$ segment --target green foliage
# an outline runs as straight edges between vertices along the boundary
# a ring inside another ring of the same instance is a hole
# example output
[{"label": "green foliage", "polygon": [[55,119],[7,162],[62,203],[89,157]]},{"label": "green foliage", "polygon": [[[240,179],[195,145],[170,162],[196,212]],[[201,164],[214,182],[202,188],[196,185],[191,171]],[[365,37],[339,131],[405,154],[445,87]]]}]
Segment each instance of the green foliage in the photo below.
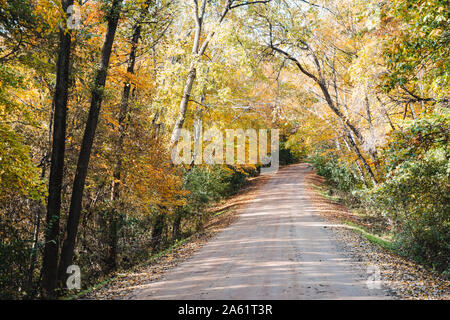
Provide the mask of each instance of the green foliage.
[{"label": "green foliage", "polygon": [[5,1],[0,1],[0,22],[1,26],[10,32],[16,33],[23,32],[23,28],[32,28],[36,22],[36,17],[33,16],[33,8],[32,1],[26,0],[9,0]]},{"label": "green foliage", "polygon": [[[240,168],[216,165],[217,166],[195,166],[184,172],[183,177],[183,189],[187,192],[185,196],[185,205],[177,207],[173,216],[172,214],[174,238],[180,238],[181,235],[186,236],[201,228],[208,215],[205,209],[210,205],[222,199],[232,195],[242,188],[245,183],[247,176],[251,174],[256,174],[256,169],[246,171]],[[181,221],[184,221],[184,231],[181,225]]]},{"label": "green foliage", "polygon": [[238,170],[232,166],[232,168],[219,166],[207,167],[199,167],[195,166],[184,175],[183,180],[184,188],[189,192],[186,198],[189,207],[193,208],[195,210],[199,210],[209,203],[217,201],[224,197],[230,196],[240,189],[244,183],[248,174],[242,170]]},{"label": "green foliage", "polygon": [[6,65],[0,64],[0,105],[4,110],[0,115],[0,116],[4,116],[4,114],[10,113],[13,109],[17,107],[12,100],[10,93],[8,89],[12,88],[16,88],[23,85],[23,77],[15,69],[10,67]]},{"label": "green foliage", "polygon": [[216,201],[220,199],[221,195],[225,191],[225,186],[222,182],[222,178],[218,170],[210,170],[206,168],[194,167],[184,175],[183,180],[184,188],[190,192],[186,197],[189,205],[195,208],[201,208],[211,201]]},{"label": "green foliage", "polygon": [[45,186],[39,175],[39,171],[30,158],[29,153],[29,148],[22,144],[22,140],[9,126],[5,125],[0,122],[0,200],[16,194],[28,196],[32,199],[37,200],[42,199],[45,194]]},{"label": "green foliage", "polygon": [[344,223],[352,227],[352,229],[356,231],[369,241],[382,247],[389,250],[394,250],[394,248],[393,244],[389,241],[387,241],[369,232],[364,228],[352,222],[348,221],[344,221]]},{"label": "green foliage", "polygon": [[375,188],[371,193],[373,206],[392,221],[396,234],[396,244],[407,254],[430,266],[439,271],[448,270],[450,253],[450,168],[448,142],[449,124],[449,111],[441,111],[413,122],[401,132],[396,133],[392,142],[387,145],[384,155],[387,164],[386,181]]},{"label": "green foliage", "polygon": [[450,247],[450,183],[449,179],[450,167],[449,160],[442,156],[442,152],[436,150],[429,153],[426,159],[419,161],[406,161],[394,171],[386,181],[372,191],[374,201],[377,208],[386,216],[392,220],[397,236],[397,245],[409,255],[439,271],[445,271],[449,268]]},{"label": "green foliage", "polygon": [[228,167],[220,167],[216,168],[219,170],[221,176],[221,180],[225,187],[224,198],[232,195],[239,191],[244,185],[248,176],[251,174],[255,174],[254,170],[249,169],[247,171],[243,168],[239,168],[230,166]]},{"label": "green foliage", "polygon": [[391,34],[385,45],[385,54],[389,72],[386,76],[384,86],[386,90],[391,90],[396,87],[407,86],[411,88],[418,84],[422,85],[429,95],[442,97],[448,94],[448,85],[450,77],[450,60],[445,58],[450,55],[450,37],[449,28],[450,16],[448,8],[449,4],[448,0],[417,1],[413,0],[395,0],[387,6],[386,15],[394,17],[401,26],[399,34]]},{"label": "green foliage", "polygon": [[308,161],[313,164],[318,174],[326,178],[329,183],[334,187],[339,190],[346,192],[348,192],[362,185],[362,181],[355,176],[350,169],[350,168],[338,160],[337,156],[330,154],[324,155],[317,153],[308,158]]},{"label": "green foliage", "polygon": [[296,150],[294,150],[288,146],[287,142],[283,141],[280,141],[279,150],[279,161],[280,165],[286,165],[290,164],[297,163],[303,155],[302,153]]},{"label": "green foliage", "polygon": [[29,262],[30,250],[29,242],[15,239],[17,240],[0,242],[0,299],[15,299],[22,298],[27,294],[28,284],[26,281],[27,277],[27,265],[25,261]]},{"label": "green foliage", "polygon": [[389,141],[384,147],[381,158],[384,181],[370,190],[364,189],[361,182],[352,172],[349,167],[342,164],[334,153],[317,153],[307,159],[315,166],[317,173],[326,178],[330,185],[339,190],[358,197],[358,203],[363,203],[374,218],[380,218],[390,225],[394,236],[394,247],[403,253],[440,272],[448,272],[449,268],[450,246],[450,161],[449,146],[450,111],[444,108],[437,108],[434,112],[412,121],[405,121],[403,129],[392,133]]},{"label": "green foliage", "polygon": [[442,149],[448,154],[449,129],[450,121],[450,113],[448,109],[444,108],[440,109],[438,108],[432,113],[414,121],[406,122],[406,127],[401,131],[395,131],[389,144],[385,146],[384,157],[384,161],[387,173],[395,169],[405,161],[414,161],[424,159],[427,155],[428,151],[435,149]]}]

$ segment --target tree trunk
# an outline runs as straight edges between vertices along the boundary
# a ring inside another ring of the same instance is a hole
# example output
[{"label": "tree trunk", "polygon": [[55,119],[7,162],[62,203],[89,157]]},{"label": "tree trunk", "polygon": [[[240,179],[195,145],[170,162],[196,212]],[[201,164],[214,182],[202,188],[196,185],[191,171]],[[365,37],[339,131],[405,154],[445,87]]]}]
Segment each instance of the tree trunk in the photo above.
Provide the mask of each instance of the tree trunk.
[{"label": "tree trunk", "polygon": [[[126,120],[129,107],[129,103],[131,88],[131,84],[128,80],[124,85],[120,107],[118,123],[119,125],[119,135],[116,146],[116,151],[117,161],[114,168],[113,175],[113,184],[111,198],[113,206],[109,219],[109,227],[110,236],[108,256],[106,260],[109,267],[109,271],[115,270],[117,266],[117,256],[118,236],[120,220],[120,216],[115,207],[115,203],[120,197],[121,176],[122,166],[123,143],[125,136],[126,124]],[[128,62],[127,73],[134,74],[135,71],[136,53],[138,45],[141,35],[142,23],[145,18],[147,12],[151,1],[147,1],[143,6],[139,19],[133,27],[133,33],[131,41],[131,49],[129,55]]]},{"label": "tree trunk", "polygon": [[159,251],[162,240],[162,237],[165,225],[164,224],[165,220],[165,216],[164,213],[158,213],[158,214],[155,219],[152,232],[152,254],[156,254]]},{"label": "tree trunk", "polygon": [[[206,37],[201,46],[200,47],[200,42],[202,31],[203,17],[204,19],[206,4],[207,0],[203,0],[200,9],[198,6],[198,2],[194,0],[195,8],[195,20],[196,26],[192,51],[192,60],[183,91],[183,95],[180,102],[178,115],[172,132],[171,141],[172,148],[177,143],[180,137],[180,132],[184,123],[189,100],[192,89],[196,76],[196,59],[203,55],[207,48],[211,39],[214,35],[216,31],[211,31]],[[233,8],[230,1],[226,1],[226,3],[218,22],[219,26],[222,23],[229,10]]]},{"label": "tree trunk", "polygon": [[174,146],[178,142],[185,119],[188,104],[194,81],[196,77],[196,69],[193,62],[191,68],[188,74],[185,86],[184,87],[182,99],[180,103],[178,115],[175,123],[171,139],[171,145]]},{"label": "tree trunk", "polygon": [[107,252],[106,261],[106,268],[105,268],[108,273],[114,271],[117,267],[118,239],[119,221],[119,217],[117,212],[114,209],[109,212],[108,223],[107,222],[108,228],[108,245],[109,247]]},{"label": "tree trunk", "polygon": [[370,166],[362,155],[352,135],[353,134],[357,137],[359,141],[363,142],[364,139],[358,128],[357,128],[350,122],[349,118],[344,115],[337,104],[333,100],[327,87],[325,79],[323,77],[319,63],[313,51],[309,50],[314,59],[318,74],[318,76],[315,75],[306,70],[299,60],[298,60],[287,52],[274,46],[271,38],[270,48],[275,51],[283,55],[288,59],[294,62],[302,73],[316,82],[319,86],[329,107],[338,117],[341,121],[349,141],[356,154],[363,164],[371,179],[375,185],[377,182],[375,176]]},{"label": "tree trunk", "polygon": [[350,144],[353,148],[354,149],[357,156],[362,163],[364,167],[369,175],[374,185],[378,183],[373,172],[369,164],[360,151],[359,148],[353,138],[350,131],[346,128],[344,126],[344,129],[348,138],[348,140]]},{"label": "tree trunk", "polygon": [[[358,161],[356,161],[354,162],[358,172],[360,178],[364,183],[366,187],[370,187],[369,186],[364,176],[363,171]],[[345,136],[343,136],[343,140],[346,147],[348,151],[352,152],[350,147]],[[361,161],[359,158],[358,159]]]},{"label": "tree trunk", "polygon": [[183,212],[181,208],[180,209],[176,211],[176,215],[173,224],[172,235],[173,239],[178,239],[180,236],[180,229],[182,217]]},{"label": "tree trunk", "polygon": [[[190,165],[191,167],[197,164],[201,164],[202,162],[202,145],[203,123],[203,114],[204,110],[202,109],[198,109],[195,114],[194,131],[194,145],[193,156]],[[204,99],[202,96],[202,103]]]},{"label": "tree trunk", "polygon": [[114,0],[107,18],[108,23],[105,40],[102,49],[100,66],[96,73],[94,84],[92,91],[91,104],[83,138],[73,185],[72,194],[67,225],[67,234],[63,244],[58,274],[58,279],[63,282],[67,268],[72,262],[75,245],[76,236],[81,212],[83,191],[91,152],[99,115],[107,74],[112,48],[122,5],[122,1],[118,0]]},{"label": "tree trunk", "polygon": [[[42,290],[41,294],[43,299],[51,299],[55,297],[55,291],[57,280],[57,269],[59,245],[59,227],[61,203],[61,194],[64,165],[67,106],[68,95],[71,41],[71,35],[70,30],[66,30],[62,27],[59,32],[59,48],[57,66],[56,82],[54,100],[53,139],[48,190],[45,241],[42,270]],[[68,7],[74,4],[72,0],[62,0],[62,10],[66,12]]]},{"label": "tree trunk", "polygon": [[[409,105],[410,109],[413,120],[416,120],[417,118],[417,116],[415,112],[413,103],[412,103],[410,104]],[[422,100],[422,104],[423,106],[423,102]]]},{"label": "tree trunk", "polygon": [[366,108],[367,120],[369,124],[369,130],[371,135],[371,139],[372,139],[374,144],[374,148],[371,150],[369,150],[369,153],[375,166],[375,168],[379,168],[379,164],[377,148],[375,133],[373,125],[372,118],[368,96],[366,94],[365,99],[365,104]]}]

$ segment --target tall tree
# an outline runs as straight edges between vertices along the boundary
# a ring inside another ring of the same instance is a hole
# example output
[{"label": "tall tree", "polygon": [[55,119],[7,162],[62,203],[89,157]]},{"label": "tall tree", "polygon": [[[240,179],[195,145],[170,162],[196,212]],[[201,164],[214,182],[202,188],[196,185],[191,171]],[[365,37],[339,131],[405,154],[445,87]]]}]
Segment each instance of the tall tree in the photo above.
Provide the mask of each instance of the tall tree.
[{"label": "tall tree", "polygon": [[78,226],[82,207],[82,199],[89,162],[101,105],[103,97],[109,63],[115,36],[119,20],[122,4],[122,0],[114,0],[106,16],[107,24],[107,29],[105,38],[101,53],[100,64],[97,70],[91,94],[91,102],[83,138],[77,164],[76,174],[74,179],[65,239],[63,244],[59,266],[58,278],[61,282],[64,278],[67,267],[72,263]]},{"label": "tall tree", "polygon": [[[54,297],[57,280],[57,269],[59,245],[59,226],[61,206],[61,192],[63,176],[65,147],[67,106],[68,94],[71,45],[71,32],[64,27],[60,27],[59,36],[59,47],[57,65],[56,81],[54,101],[53,138],[48,191],[45,242],[42,271],[43,278],[42,283],[42,298],[47,299]],[[62,0],[62,11],[67,12],[68,7],[73,5],[73,1],[69,0]]]},{"label": "tall tree", "polygon": [[[202,0],[200,4],[198,0],[193,0],[194,6],[194,11],[195,31],[191,55],[191,62],[183,90],[182,97],[179,105],[178,112],[171,138],[171,144],[174,145],[179,141],[181,130],[185,121],[187,109],[193,85],[197,75],[197,69],[196,67],[197,61],[205,52],[216,32],[215,27],[205,36],[204,34],[207,0]],[[221,12],[216,21],[217,26],[220,26],[231,9],[238,8],[238,7],[261,3],[267,3],[272,0],[239,1],[235,0],[226,0]],[[203,42],[201,44],[201,38],[204,38]]]},{"label": "tall tree", "polygon": [[[120,195],[121,179],[123,156],[123,148],[126,126],[126,118],[129,111],[129,106],[132,84],[129,78],[124,84],[121,100],[118,120],[119,132],[119,136],[115,146],[117,159],[113,171],[113,182],[111,194],[111,199],[113,203],[119,199]],[[131,46],[127,63],[127,74],[133,75],[135,72],[135,68],[138,45],[142,35],[142,26],[148,14],[152,0],[146,0],[142,6],[138,17],[132,28]],[[109,248],[106,259],[109,270],[113,270],[116,268],[118,232],[119,217],[118,216],[117,208],[113,206],[113,207],[109,214]]]}]

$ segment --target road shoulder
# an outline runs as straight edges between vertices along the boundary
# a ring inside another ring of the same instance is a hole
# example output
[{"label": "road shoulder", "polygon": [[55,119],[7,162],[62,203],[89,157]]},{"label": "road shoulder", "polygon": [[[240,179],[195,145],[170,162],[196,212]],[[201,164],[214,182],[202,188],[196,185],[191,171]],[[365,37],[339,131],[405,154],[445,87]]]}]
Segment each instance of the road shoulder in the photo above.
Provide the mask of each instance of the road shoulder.
[{"label": "road shoulder", "polygon": [[115,274],[95,287],[89,289],[83,294],[77,296],[76,299],[97,300],[113,300],[130,299],[136,291],[150,283],[158,280],[190,257],[213,238],[221,231],[236,221],[242,211],[255,197],[259,188],[267,182],[271,177],[262,175],[248,179],[248,185],[236,194],[220,203],[213,206],[208,210],[214,215],[204,226],[203,230],[184,240],[159,254],[146,263],[137,266],[131,269]]},{"label": "road shoulder", "polygon": [[415,299],[446,300],[450,300],[450,281],[446,281],[433,274],[418,264],[402,257],[368,240],[350,226],[344,224],[343,221],[356,221],[356,216],[342,205],[333,202],[320,195],[314,185],[319,186],[323,184],[325,179],[311,172],[306,178],[308,187],[307,191],[311,201],[317,207],[321,209],[316,212],[328,221],[333,222],[335,226],[332,228],[339,246],[345,249],[341,251],[348,253],[353,261],[366,268],[363,272],[368,272],[368,277],[373,270],[373,267],[377,267],[380,272],[382,284],[391,293],[394,298],[411,300]]}]

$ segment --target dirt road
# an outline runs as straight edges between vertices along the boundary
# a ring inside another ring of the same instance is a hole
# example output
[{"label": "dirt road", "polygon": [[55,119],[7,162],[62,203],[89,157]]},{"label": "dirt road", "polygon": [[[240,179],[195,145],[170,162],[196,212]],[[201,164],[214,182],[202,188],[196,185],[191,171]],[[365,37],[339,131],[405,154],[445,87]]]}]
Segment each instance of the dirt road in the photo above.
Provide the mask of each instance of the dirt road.
[{"label": "dirt road", "polygon": [[374,282],[369,290],[367,280],[370,275],[366,273],[366,267],[351,260],[343,248],[337,244],[329,224],[319,216],[309,200],[305,190],[305,177],[312,169],[308,164],[299,164],[284,168],[271,178],[258,192],[257,196],[242,212],[238,220],[220,233],[191,257],[158,281],[150,283],[129,296],[133,299],[381,299],[389,299],[388,292],[381,288],[377,288]]}]

